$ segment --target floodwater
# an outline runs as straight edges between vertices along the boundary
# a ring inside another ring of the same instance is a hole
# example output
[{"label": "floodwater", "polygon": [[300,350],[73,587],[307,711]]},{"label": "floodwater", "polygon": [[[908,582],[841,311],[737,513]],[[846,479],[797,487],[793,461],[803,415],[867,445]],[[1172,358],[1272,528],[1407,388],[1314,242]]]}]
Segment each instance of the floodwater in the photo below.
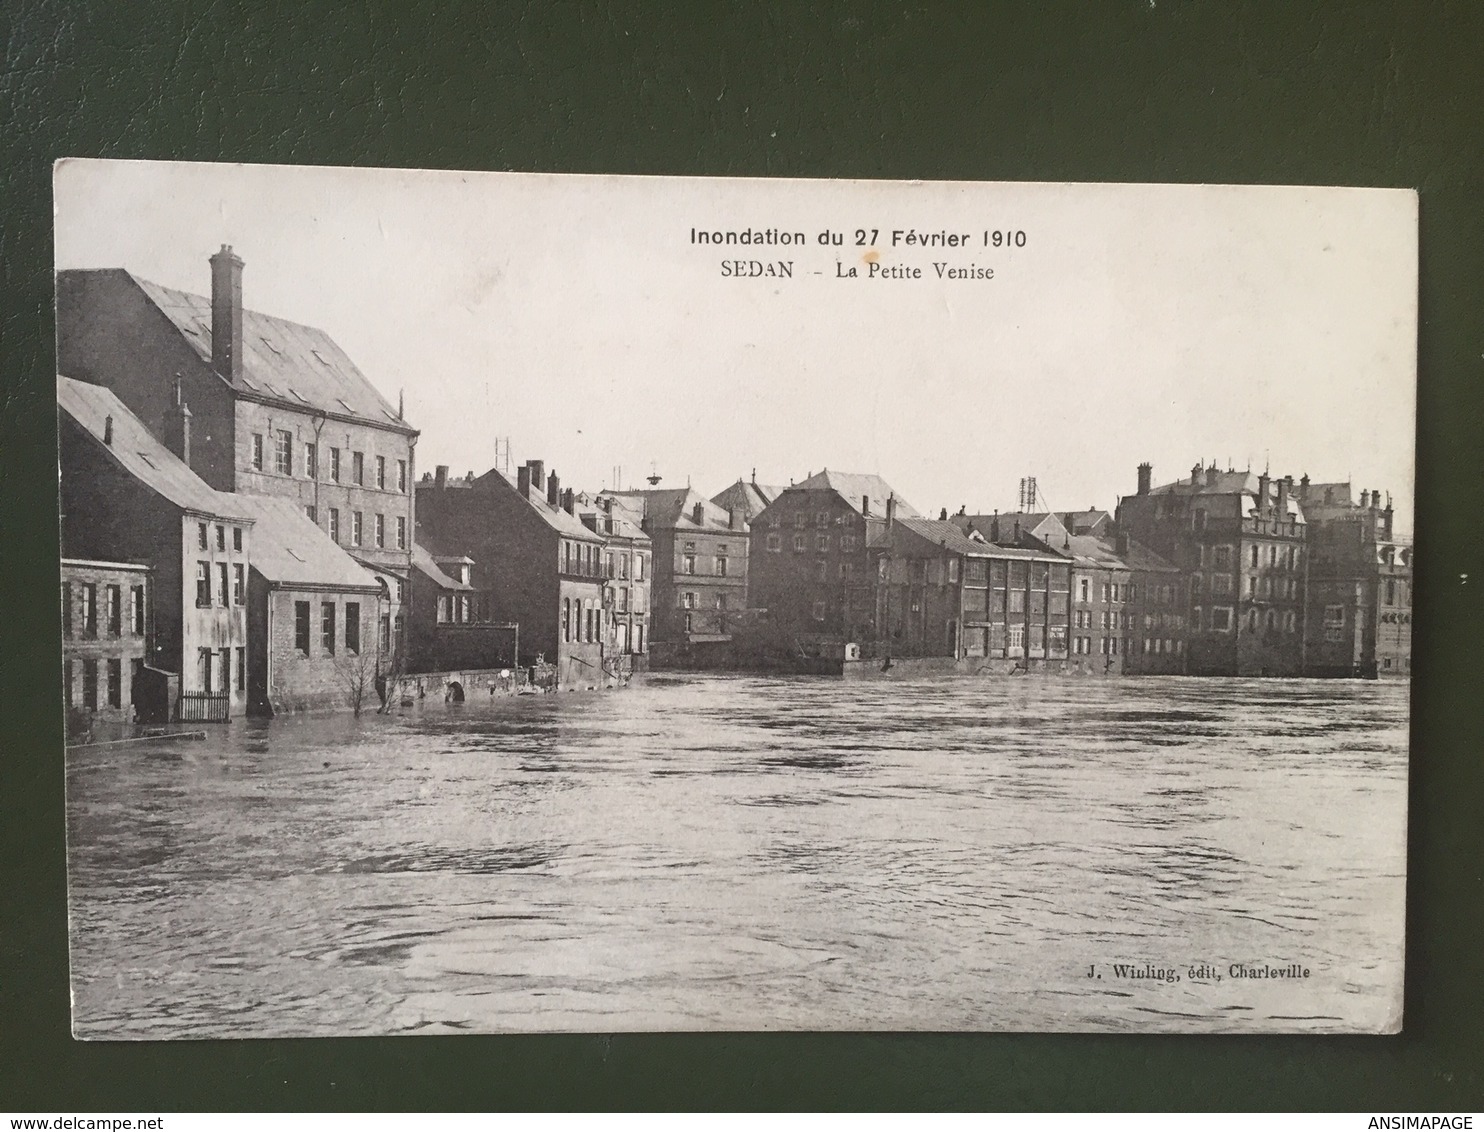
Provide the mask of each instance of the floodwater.
[{"label": "floodwater", "polygon": [[[1376,1031],[1399,1026],[1403,954],[1408,687],[1399,684],[1275,680],[963,678],[850,682],[819,678],[659,676],[624,691],[441,702],[389,717],[336,715],[235,722],[200,741],[83,749],[67,754],[74,1032],[86,1038],[170,1038],[554,1030],[845,1029]],[[1292,977],[1233,978],[1231,965],[1291,971]]]}]

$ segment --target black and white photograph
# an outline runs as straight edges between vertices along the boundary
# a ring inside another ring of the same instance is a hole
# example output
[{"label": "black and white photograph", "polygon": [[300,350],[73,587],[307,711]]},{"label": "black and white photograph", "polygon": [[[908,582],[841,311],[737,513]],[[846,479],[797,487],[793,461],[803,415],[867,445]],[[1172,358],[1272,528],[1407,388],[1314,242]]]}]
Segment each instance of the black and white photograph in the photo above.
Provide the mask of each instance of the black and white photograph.
[{"label": "black and white photograph", "polygon": [[55,291],[69,938],[73,1035],[108,1040],[538,1032],[729,1031],[1396,1033],[1403,1023],[1417,339],[1417,193],[1352,187],[645,177],[90,160],[55,165]]}]

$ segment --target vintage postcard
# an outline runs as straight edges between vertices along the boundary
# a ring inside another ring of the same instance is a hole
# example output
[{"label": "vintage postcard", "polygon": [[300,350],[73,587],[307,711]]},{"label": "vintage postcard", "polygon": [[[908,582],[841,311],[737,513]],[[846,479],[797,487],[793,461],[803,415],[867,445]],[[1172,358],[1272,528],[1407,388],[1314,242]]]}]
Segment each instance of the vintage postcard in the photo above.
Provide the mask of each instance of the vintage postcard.
[{"label": "vintage postcard", "polygon": [[66,160],[54,172],[62,627],[74,1033],[101,1039],[640,1030],[966,1030],[1382,1033],[1402,1027],[1417,310],[1417,196],[1408,190],[1317,187],[886,182],[540,175]]}]

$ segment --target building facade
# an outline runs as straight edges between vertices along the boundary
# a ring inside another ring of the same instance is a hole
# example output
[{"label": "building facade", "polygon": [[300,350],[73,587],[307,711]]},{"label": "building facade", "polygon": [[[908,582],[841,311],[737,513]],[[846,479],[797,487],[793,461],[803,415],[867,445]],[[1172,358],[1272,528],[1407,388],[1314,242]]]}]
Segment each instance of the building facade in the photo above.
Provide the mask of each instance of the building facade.
[{"label": "building facade", "polygon": [[1149,464],[1139,466],[1137,494],[1119,500],[1116,526],[1182,570],[1188,589],[1186,671],[1196,675],[1283,676],[1305,672],[1305,575],[1307,568],[1307,522],[1291,477],[1281,479],[1249,472],[1194,466],[1190,478],[1154,488]]},{"label": "building facade", "polygon": [[1410,675],[1411,637],[1412,546],[1409,540],[1395,537],[1390,499],[1383,506],[1380,491],[1362,490],[1357,501],[1349,483],[1310,484],[1305,476],[1300,485],[1300,495],[1309,524],[1309,557],[1306,611],[1306,670],[1310,675],[1350,677],[1402,677]]},{"label": "building facade", "polygon": [[891,519],[920,517],[880,476],[823,471],[785,489],[755,517],[750,527],[748,595],[749,605],[766,611],[765,631],[781,647],[809,652],[877,637],[876,554],[873,549]]},{"label": "building facade", "polygon": [[101,386],[58,377],[61,532],[63,555],[73,559],[130,561],[150,568],[154,596],[146,667],[178,675],[177,694],[169,709],[173,716],[221,718],[246,707],[247,581],[252,559],[253,516],[234,496],[213,490],[144,426],[111,391]]},{"label": "building facade", "polygon": [[149,661],[150,609],[150,568],[145,564],[66,559],[61,560],[61,595],[64,704],[68,710],[68,737],[90,732],[93,722],[126,723],[135,721],[135,691],[142,669]]},{"label": "building facade", "polygon": [[876,540],[876,654],[897,657],[982,658],[989,669],[1066,669],[1072,560],[1051,550],[994,544],[976,532],[968,534],[948,519],[893,518]]},{"label": "building facade", "polygon": [[514,481],[495,468],[478,477],[451,481],[444,466],[417,484],[417,511],[420,521],[439,548],[472,560],[471,584],[489,595],[493,620],[519,625],[520,666],[552,665],[558,688],[597,687],[612,677],[604,645],[604,539],[576,518],[574,494],[562,491],[555,471],[548,475],[543,461],[531,460],[519,467]]},{"label": "building facade", "polygon": [[591,501],[591,507],[580,514],[583,524],[605,539],[604,570],[606,578],[604,604],[607,615],[607,646],[615,664],[626,673],[646,671],[651,637],[652,593],[654,557],[652,540],[645,530],[643,512],[625,504],[625,498],[604,492]]},{"label": "building facade", "polygon": [[603,493],[599,499],[612,500],[616,512],[642,516],[642,530],[649,540],[652,561],[651,594],[651,630],[655,660],[667,663],[692,655],[697,647],[728,644],[748,605],[748,530],[741,510],[725,511],[691,488]]},{"label": "building facade", "polygon": [[408,615],[407,673],[416,674],[470,670],[517,668],[519,625],[494,620],[492,595],[473,586],[473,560],[465,555],[436,555],[419,542],[414,544],[410,597],[406,607]]}]

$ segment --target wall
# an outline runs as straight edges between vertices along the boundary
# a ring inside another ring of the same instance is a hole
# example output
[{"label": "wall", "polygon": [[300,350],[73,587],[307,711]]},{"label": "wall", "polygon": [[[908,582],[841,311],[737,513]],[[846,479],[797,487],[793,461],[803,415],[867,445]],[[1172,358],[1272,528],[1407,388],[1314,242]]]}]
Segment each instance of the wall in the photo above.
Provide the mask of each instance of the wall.
[{"label": "wall", "polygon": [[[64,665],[64,703],[70,708],[84,710],[85,666],[90,662],[97,666],[96,707],[89,713],[99,720],[122,723],[133,719],[133,670],[135,662],[146,663],[152,598],[148,567],[96,563],[76,564],[63,562],[61,571],[64,608],[62,649]],[[87,585],[95,586],[96,631],[89,633],[84,616],[84,592]],[[131,603],[135,586],[144,590],[144,632],[137,632]],[[118,587],[118,630],[114,632],[108,616],[108,587]],[[109,703],[109,661],[117,661],[119,673],[118,704]]]},{"label": "wall", "polygon": [[181,379],[183,398],[191,412],[191,468],[209,484],[219,490],[234,491],[233,392],[201,357],[173,324],[124,270],[64,271],[57,274],[57,331],[58,373],[109,386],[158,438],[166,439],[165,416],[173,404],[176,375]]},{"label": "wall", "polygon": [[[380,659],[377,647],[377,594],[373,592],[336,592],[273,586],[255,572],[250,590],[253,604],[254,646],[249,667],[249,678],[254,690],[253,712],[258,713],[353,707],[354,686],[360,684],[363,710],[375,710],[381,702],[374,685]],[[307,654],[296,645],[296,606],[297,602],[308,602],[310,628]],[[360,649],[353,653],[346,645],[347,604],[359,604]],[[334,650],[326,650],[322,635],[322,605],[328,603],[335,607]]]}]

